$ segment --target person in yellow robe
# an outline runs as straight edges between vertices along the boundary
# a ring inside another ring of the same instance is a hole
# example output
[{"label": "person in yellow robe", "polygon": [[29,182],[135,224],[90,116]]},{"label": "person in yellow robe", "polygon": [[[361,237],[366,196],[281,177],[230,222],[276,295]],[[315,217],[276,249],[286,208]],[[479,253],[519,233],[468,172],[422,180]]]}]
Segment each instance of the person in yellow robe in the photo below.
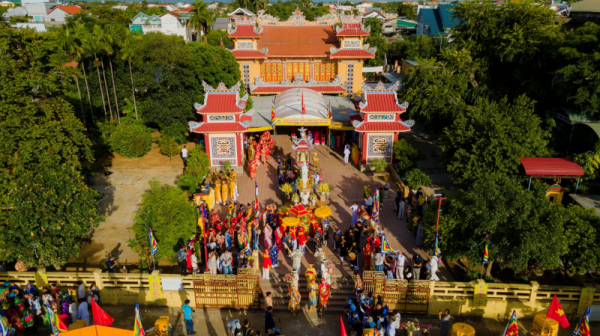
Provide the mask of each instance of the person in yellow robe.
[{"label": "person in yellow robe", "polygon": [[215,193],[215,200],[216,204],[222,204],[221,197],[221,184],[219,181],[215,181],[214,189]]},{"label": "person in yellow robe", "polygon": [[237,201],[236,190],[236,183],[232,178],[229,184],[229,200],[230,200],[232,204]]},{"label": "person in yellow robe", "polygon": [[309,264],[309,266],[306,271],[305,274],[305,276],[307,280],[307,287],[310,288],[311,283],[314,278],[316,277],[317,273],[315,269],[313,264]]},{"label": "person in yellow robe", "polygon": [[229,204],[228,199],[229,192],[229,188],[226,180],[223,180],[221,188],[221,194],[223,205],[227,205]]}]

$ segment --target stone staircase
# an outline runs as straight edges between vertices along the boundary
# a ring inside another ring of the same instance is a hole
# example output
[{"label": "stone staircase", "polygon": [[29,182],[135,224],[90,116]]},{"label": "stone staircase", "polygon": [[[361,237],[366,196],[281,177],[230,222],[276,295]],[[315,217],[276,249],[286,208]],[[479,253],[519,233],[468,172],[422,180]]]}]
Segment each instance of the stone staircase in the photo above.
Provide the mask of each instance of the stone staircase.
[{"label": "stone staircase", "polygon": [[[355,285],[351,279],[342,277],[332,277],[331,280],[332,283],[331,294],[328,307],[328,311],[332,311],[339,312],[343,311],[348,297],[354,297],[353,289]],[[259,284],[263,294],[270,292],[272,293],[274,309],[279,311],[283,310],[287,310],[289,301],[289,291],[287,285],[282,276],[275,278],[271,272],[271,280],[260,279]],[[308,300],[307,281],[305,275],[299,275],[299,289],[301,296],[301,307],[307,306]],[[261,300],[261,309],[264,309],[264,300]]]}]

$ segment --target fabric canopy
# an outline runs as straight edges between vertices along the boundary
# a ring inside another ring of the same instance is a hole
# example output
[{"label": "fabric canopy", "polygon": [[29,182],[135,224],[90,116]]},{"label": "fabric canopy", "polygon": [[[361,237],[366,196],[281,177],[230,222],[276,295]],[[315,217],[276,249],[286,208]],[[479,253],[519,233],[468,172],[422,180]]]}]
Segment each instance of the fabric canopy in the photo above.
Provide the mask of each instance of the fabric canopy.
[{"label": "fabric canopy", "polygon": [[576,163],[564,158],[535,158],[527,157],[520,159],[525,171],[526,175],[544,177],[542,176],[555,177],[566,177],[564,178],[573,177],[580,177],[585,175],[582,167]]}]

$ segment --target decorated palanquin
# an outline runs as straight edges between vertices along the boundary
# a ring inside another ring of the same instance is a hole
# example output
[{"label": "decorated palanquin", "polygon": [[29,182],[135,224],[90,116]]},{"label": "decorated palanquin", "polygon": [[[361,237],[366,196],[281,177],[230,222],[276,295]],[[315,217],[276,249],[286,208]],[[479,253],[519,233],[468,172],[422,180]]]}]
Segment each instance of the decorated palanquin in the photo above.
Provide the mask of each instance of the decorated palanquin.
[{"label": "decorated palanquin", "polygon": [[253,95],[277,94],[291,88],[307,88],[325,94],[357,93],[361,87],[363,60],[375,58],[376,48],[371,48],[363,42],[370,32],[370,27],[364,27],[360,18],[330,14],[317,18],[313,21],[307,21],[298,7],[288,20],[282,21],[267,14],[260,14],[256,17],[237,18],[228,31],[229,37],[234,41],[234,48],[232,52],[239,64],[245,85]]},{"label": "decorated palanquin", "polygon": [[362,100],[359,104],[359,113],[350,114],[350,119],[354,127],[355,131],[359,133],[359,139],[358,143],[362,154],[361,159],[361,164],[363,165],[377,158],[382,158],[391,164],[392,160],[392,150],[393,142],[398,139],[398,133],[409,131],[414,124],[414,120],[402,121],[401,114],[405,112],[408,106],[408,102],[398,103],[397,94],[399,83],[397,82],[386,88],[381,81],[376,86],[372,88],[363,83]]},{"label": "decorated palanquin", "polygon": [[206,151],[209,156],[211,167],[222,166],[225,161],[229,161],[233,167],[242,167],[245,159],[243,140],[244,133],[248,131],[254,110],[245,111],[248,97],[247,93],[241,98],[239,94],[241,82],[228,89],[222,81],[215,89],[203,81],[205,95],[203,104],[195,103],[194,107],[201,118],[200,122],[192,121],[188,123],[190,133],[201,133],[205,136]]}]

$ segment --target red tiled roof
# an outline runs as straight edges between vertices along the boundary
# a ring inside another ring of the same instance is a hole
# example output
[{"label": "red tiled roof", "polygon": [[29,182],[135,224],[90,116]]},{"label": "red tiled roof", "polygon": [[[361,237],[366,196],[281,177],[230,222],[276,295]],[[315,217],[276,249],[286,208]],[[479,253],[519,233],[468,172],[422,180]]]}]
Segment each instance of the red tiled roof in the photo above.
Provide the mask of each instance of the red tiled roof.
[{"label": "red tiled roof", "polygon": [[344,24],[342,29],[340,32],[336,32],[337,37],[338,36],[369,36],[369,33],[364,31],[359,23],[355,23],[351,24]]},{"label": "red tiled roof", "polygon": [[59,9],[60,9],[69,14],[73,15],[77,14],[81,12],[81,8],[77,6],[56,6],[49,11],[48,14],[52,13],[54,10]]},{"label": "red tiled roof", "polygon": [[375,58],[375,54],[369,53],[369,52],[362,49],[342,49],[335,53],[330,55],[331,60],[332,59],[341,58],[366,58],[373,59]]},{"label": "red tiled roof", "polygon": [[361,125],[354,130],[363,132],[367,131],[373,132],[384,131],[388,131],[397,132],[408,131],[411,129],[403,125],[396,121],[397,122],[366,122]]},{"label": "red tiled roof", "polygon": [[362,116],[359,114],[352,114],[349,116],[350,122],[356,121],[361,122],[363,121],[363,120]]},{"label": "red tiled roof", "polygon": [[190,6],[185,8],[175,10],[175,12],[184,13],[188,13],[196,7]]},{"label": "red tiled roof", "polygon": [[236,59],[255,59],[259,58],[262,59],[266,59],[269,57],[268,56],[258,51],[254,50],[236,50],[232,51],[233,54]]},{"label": "red tiled roof", "polygon": [[396,99],[396,92],[373,93],[365,92],[366,100],[367,107],[361,108],[361,112],[405,112],[407,109],[402,108],[397,104]]},{"label": "red tiled roof", "polygon": [[236,31],[233,34],[229,34],[229,37],[258,37],[264,35],[261,33],[262,34],[257,34],[254,30],[254,26],[255,25],[252,24],[248,25],[237,25]]},{"label": "red tiled roof", "polygon": [[205,103],[198,108],[197,109],[197,113],[240,113],[244,111],[246,105],[246,101],[240,100],[241,108],[237,106],[237,95],[234,93],[216,93],[208,92],[205,97]]},{"label": "red tiled roof", "polygon": [[191,129],[192,132],[197,133],[223,132],[243,132],[249,129],[244,127],[238,122],[232,123],[211,123],[205,122],[200,124],[198,127]]},{"label": "red tiled roof", "polygon": [[327,57],[331,47],[338,47],[338,41],[332,26],[263,26],[262,38],[258,41],[258,50],[267,47],[269,57]]},{"label": "red tiled roof", "polygon": [[525,175],[540,176],[571,176],[576,177],[585,175],[583,168],[578,164],[563,158],[539,158],[526,157],[522,158],[519,158],[525,170]]},{"label": "red tiled roof", "polygon": [[308,85],[304,86],[287,86],[280,85],[276,86],[260,86],[253,89],[251,93],[279,93],[291,89],[300,88],[304,88],[313,90],[322,93],[342,93],[346,91],[345,89],[340,86],[312,86]]}]

